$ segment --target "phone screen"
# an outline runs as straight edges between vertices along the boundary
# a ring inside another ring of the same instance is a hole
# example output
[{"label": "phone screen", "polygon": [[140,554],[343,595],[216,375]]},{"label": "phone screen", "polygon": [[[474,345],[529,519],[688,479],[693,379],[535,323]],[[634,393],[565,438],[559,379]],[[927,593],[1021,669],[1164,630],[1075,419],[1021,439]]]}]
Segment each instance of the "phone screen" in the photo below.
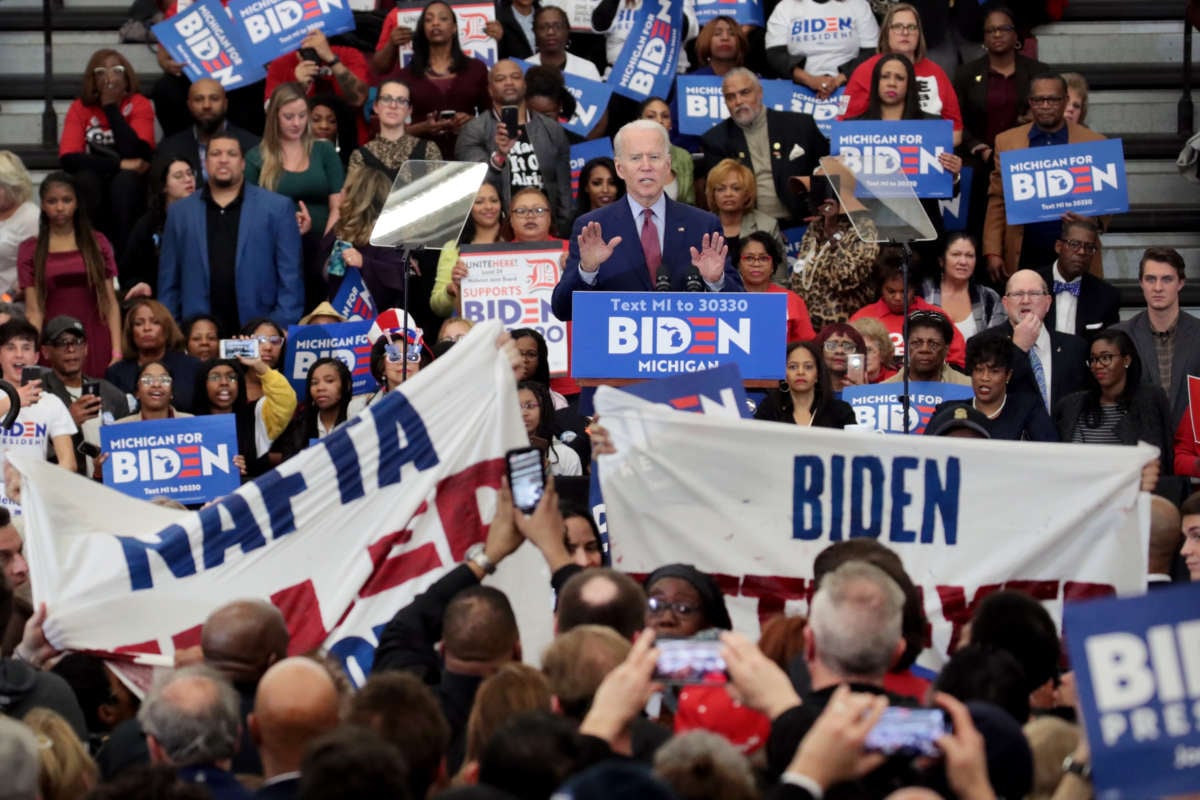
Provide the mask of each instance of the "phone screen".
[{"label": "phone screen", "polygon": [[864,744],[866,750],[890,755],[895,754],[939,756],[936,740],[947,733],[945,714],[939,709],[907,708],[891,706],[885,709],[880,719],[867,735]]},{"label": "phone screen", "polygon": [[31,382],[42,378],[42,372],[41,368],[34,366],[27,366],[22,368],[21,377],[21,385],[24,386]]},{"label": "phone screen", "polygon": [[847,377],[853,381],[860,383],[865,382],[865,357],[861,354],[852,354],[847,357]]},{"label": "phone screen", "polygon": [[545,489],[545,471],[541,453],[535,448],[530,447],[511,450],[506,453],[506,458],[509,483],[515,506],[526,514],[532,513],[540,501]]},{"label": "phone screen", "polygon": [[652,678],[656,681],[673,684],[725,684],[728,679],[725,662],[720,654],[721,641],[710,637],[700,638],[660,638],[654,643],[660,652]]},{"label": "phone screen", "polygon": [[252,359],[260,358],[258,339],[221,339],[219,343],[219,358],[224,359],[235,359],[241,357]]},{"label": "phone screen", "polygon": [[96,397],[100,397],[100,386],[99,382],[84,382],[82,386],[82,395],[91,395]]},{"label": "phone screen", "polygon": [[517,106],[506,105],[501,108],[501,119],[506,127],[506,135],[511,139],[515,139],[519,133],[519,110]]}]

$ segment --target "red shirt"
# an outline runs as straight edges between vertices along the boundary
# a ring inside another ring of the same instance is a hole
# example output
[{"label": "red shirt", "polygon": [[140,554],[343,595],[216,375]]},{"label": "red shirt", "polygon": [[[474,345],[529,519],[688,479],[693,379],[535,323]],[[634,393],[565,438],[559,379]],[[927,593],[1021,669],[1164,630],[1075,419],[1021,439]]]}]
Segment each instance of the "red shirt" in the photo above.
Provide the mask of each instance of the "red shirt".
[{"label": "red shirt", "polygon": [[1193,428],[1190,408],[1183,416],[1175,433],[1174,444],[1174,475],[1200,479],[1200,446],[1196,442],[1197,435]]},{"label": "red shirt", "polygon": [[[914,69],[921,91],[921,111],[951,120],[955,131],[961,131],[963,127],[962,117],[957,96],[950,80],[942,68],[927,57],[914,64]],[[845,88],[845,96],[848,100],[846,110],[838,119],[853,119],[866,112],[872,88],[871,81],[873,70],[881,55],[874,55],[855,69]]]},{"label": "red shirt", "polygon": [[[272,61],[268,66],[264,92],[264,101],[269,101],[274,90],[281,84],[295,81],[295,70],[301,55],[297,52],[286,54]],[[355,48],[331,44],[331,49],[351,73],[360,79],[366,86],[370,85],[368,64],[363,54]],[[320,94],[331,95],[344,99],[340,83],[331,75],[316,78],[307,88],[307,96],[312,97]],[[370,139],[366,121],[361,114],[356,114],[358,144],[364,144]]]},{"label": "red shirt", "polygon": [[[904,356],[903,324],[905,315],[892,313],[882,299],[862,308],[850,317],[850,322],[866,317],[878,319],[888,329],[898,359]],[[950,344],[947,361],[960,368],[965,367],[965,340],[959,330],[951,323],[953,338]],[[920,310],[940,312],[950,321],[949,315],[941,308],[929,303],[922,298],[913,296],[909,312]]]},{"label": "red shirt", "polygon": [[798,294],[776,284],[772,283],[767,289],[767,293],[782,293],[787,295],[787,342],[807,341],[815,338],[816,333],[813,328],[805,302]]},{"label": "red shirt", "polygon": [[[85,105],[81,99],[76,99],[68,109],[60,141],[59,156],[87,152],[89,144],[107,145],[111,147],[113,139],[107,116],[99,105]],[[120,106],[121,114],[139,138],[146,142],[153,148],[155,142],[154,129],[155,118],[153,106],[147,98],[139,94],[133,94],[123,99]]]}]

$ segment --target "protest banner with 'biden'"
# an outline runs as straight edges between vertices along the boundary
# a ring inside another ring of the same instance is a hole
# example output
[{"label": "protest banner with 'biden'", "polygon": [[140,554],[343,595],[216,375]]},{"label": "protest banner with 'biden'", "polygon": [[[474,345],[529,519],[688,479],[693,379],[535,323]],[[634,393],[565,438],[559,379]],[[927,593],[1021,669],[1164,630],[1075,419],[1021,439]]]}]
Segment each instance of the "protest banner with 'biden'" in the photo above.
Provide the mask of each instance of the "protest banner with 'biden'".
[{"label": "protest banner with 'biden'", "polygon": [[1058,220],[1067,212],[1091,217],[1126,212],[1129,207],[1122,139],[1111,139],[1079,144],[1030,148],[999,153],[1006,223],[1012,225]]},{"label": "protest banner with 'biden'", "polygon": [[611,97],[612,89],[608,84],[592,80],[564,71],[563,76],[566,89],[576,101],[575,114],[562,125],[565,129],[580,136],[587,136],[596,126],[607,109]]},{"label": "protest banner with 'biden'", "polygon": [[941,153],[953,153],[953,126],[949,120],[922,120],[918,121],[859,121],[837,122],[832,123],[830,142],[832,155],[840,157],[848,169],[860,178],[856,191],[864,189],[869,182],[871,194],[879,197],[905,197],[909,196],[943,198],[953,195],[953,176],[943,168],[938,158]]},{"label": "protest banner with 'biden'", "polygon": [[675,78],[681,44],[680,35],[682,24],[682,0],[644,0],[641,6],[635,13],[633,23],[621,52],[613,64],[608,81],[615,92],[638,101],[653,97],[667,97]]},{"label": "protest banner with 'biden'", "polygon": [[[848,386],[842,390],[842,399],[854,409],[860,426],[885,433],[904,433],[904,408],[899,396],[903,393],[903,383],[882,383],[868,385]],[[923,434],[936,405],[949,400],[970,400],[973,396],[972,386],[932,382],[909,381],[908,430],[909,434]]]},{"label": "protest banner with 'biden'", "polygon": [[101,450],[110,456],[103,463],[104,484],[130,496],[142,499],[164,498],[187,505],[203,503],[223,496],[237,489],[241,481],[238,467],[233,463],[233,456],[238,454],[234,414],[217,414],[105,425],[100,428]]},{"label": "protest banner with 'biden'", "polygon": [[193,81],[208,77],[217,80],[226,90],[261,81],[266,74],[261,62],[250,56],[251,45],[241,24],[232,19],[219,0],[205,0],[153,26],[152,30],[160,46],[164,48],[172,59],[182,64],[186,75]]},{"label": "protest banner with 'biden'", "polygon": [[372,323],[369,319],[349,322],[318,325],[293,325],[288,328],[285,374],[302,403],[309,401],[306,382],[308,374],[314,363],[321,358],[330,357],[340,360],[350,371],[352,379],[352,394],[357,395],[375,392],[378,386],[370,371],[371,342],[367,338]]},{"label": "protest banner with 'biden'", "polygon": [[310,30],[320,30],[327,36],[354,30],[355,24],[352,10],[346,0],[232,0],[228,11],[243,28],[250,48],[250,57],[255,63],[266,64],[278,57],[299,49],[302,41]]}]

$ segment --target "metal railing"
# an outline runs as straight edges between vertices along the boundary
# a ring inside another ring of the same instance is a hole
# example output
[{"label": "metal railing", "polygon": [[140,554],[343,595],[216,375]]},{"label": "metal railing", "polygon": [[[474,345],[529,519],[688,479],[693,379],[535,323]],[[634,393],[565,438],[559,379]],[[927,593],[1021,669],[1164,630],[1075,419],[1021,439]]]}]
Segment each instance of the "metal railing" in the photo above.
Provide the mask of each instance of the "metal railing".
[{"label": "metal railing", "polygon": [[42,115],[42,144],[47,147],[57,147],[57,115],[53,103],[53,95],[52,8],[55,0],[42,0],[43,56],[43,85],[44,107]]},{"label": "metal railing", "polygon": [[1185,12],[1183,38],[1183,54],[1182,93],[1177,110],[1177,132],[1184,136],[1190,136],[1194,130],[1194,108],[1191,93],[1192,71],[1192,39],[1193,27]]}]

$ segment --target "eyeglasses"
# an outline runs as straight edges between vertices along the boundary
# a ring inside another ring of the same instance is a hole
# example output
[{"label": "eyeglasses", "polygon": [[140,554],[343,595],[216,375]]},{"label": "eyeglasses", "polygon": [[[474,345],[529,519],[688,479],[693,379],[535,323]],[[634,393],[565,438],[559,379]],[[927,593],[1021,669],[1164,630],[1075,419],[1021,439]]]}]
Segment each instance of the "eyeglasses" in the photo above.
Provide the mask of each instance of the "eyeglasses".
[{"label": "eyeglasses", "polygon": [[93,74],[98,76],[106,74],[109,72],[120,75],[122,75],[127,71],[123,65],[116,65],[111,67],[97,67],[93,69]]},{"label": "eyeglasses", "polygon": [[664,613],[668,610],[672,611],[677,615],[683,617],[694,615],[700,612],[700,607],[681,602],[672,603],[663,598],[653,596],[648,598],[647,605],[648,610],[651,615],[656,615]]},{"label": "eyeglasses", "polygon": [[285,341],[285,337],[277,335],[273,335],[267,336],[267,335],[254,337],[260,344],[267,344],[275,346],[281,345]]},{"label": "eyeglasses", "polygon": [[857,351],[857,346],[853,341],[847,340],[843,341],[827,340],[823,346],[826,352],[832,353],[840,351],[844,353],[853,353]]},{"label": "eyeglasses", "polygon": [[168,387],[172,385],[174,379],[170,376],[160,376],[149,375],[143,376],[139,379],[139,384],[146,387],[163,386]]},{"label": "eyeglasses", "polygon": [[66,350],[74,349],[82,346],[86,344],[86,341],[76,338],[71,338],[67,339],[57,339],[52,343],[54,347]]},{"label": "eyeglasses", "polygon": [[535,30],[550,32],[553,31],[562,31],[567,29],[567,25],[559,21],[551,22],[540,23],[535,26]]},{"label": "eyeglasses", "polygon": [[519,404],[521,409],[531,411],[540,409],[540,403],[536,401],[527,401]]},{"label": "eyeglasses", "polygon": [[923,350],[927,349],[936,351],[946,347],[946,343],[942,340],[924,339],[910,339],[908,344],[911,350]]},{"label": "eyeglasses", "polygon": [[1005,297],[1020,301],[1035,299],[1049,295],[1049,293],[1045,291],[1019,291],[1017,292],[1009,292],[1005,294]]},{"label": "eyeglasses", "polygon": [[421,345],[408,345],[407,349],[402,351],[400,346],[396,344],[389,344],[385,346],[385,354],[386,360],[390,363],[399,363],[406,360],[410,363],[416,363],[420,361],[421,357]]},{"label": "eyeglasses", "polygon": [[996,26],[991,26],[983,28],[983,33],[988,36],[1000,34],[1014,33],[1016,30],[1015,26],[1011,25],[1000,25]]},{"label": "eyeglasses", "polygon": [[207,382],[212,384],[229,383],[234,383],[238,380],[236,374],[222,373],[210,373],[207,377]]},{"label": "eyeglasses", "polygon": [[1120,354],[1115,353],[1100,353],[1088,357],[1084,362],[1090,367],[1098,366],[1105,367],[1109,367]]},{"label": "eyeglasses", "polygon": [[909,23],[892,23],[889,27],[889,31],[896,33],[915,33],[919,30],[919,26],[917,24]]},{"label": "eyeglasses", "polygon": [[549,209],[545,207],[520,207],[518,208],[513,208],[511,212],[515,217],[538,216],[542,216],[549,213]]},{"label": "eyeglasses", "polygon": [[1099,250],[1098,244],[1072,239],[1060,239],[1059,241],[1072,250],[1076,250],[1086,254],[1093,254]]},{"label": "eyeglasses", "polygon": [[396,107],[411,106],[411,100],[407,97],[395,97],[387,95],[380,95],[376,100],[376,104],[387,107]]},{"label": "eyeglasses", "polygon": [[1063,102],[1065,98],[1062,96],[1032,96],[1028,98],[1028,101],[1031,106],[1048,106]]},{"label": "eyeglasses", "polygon": [[772,257],[766,254],[757,255],[753,254],[744,254],[740,256],[740,262],[753,265],[758,264],[768,264],[772,263]]}]

